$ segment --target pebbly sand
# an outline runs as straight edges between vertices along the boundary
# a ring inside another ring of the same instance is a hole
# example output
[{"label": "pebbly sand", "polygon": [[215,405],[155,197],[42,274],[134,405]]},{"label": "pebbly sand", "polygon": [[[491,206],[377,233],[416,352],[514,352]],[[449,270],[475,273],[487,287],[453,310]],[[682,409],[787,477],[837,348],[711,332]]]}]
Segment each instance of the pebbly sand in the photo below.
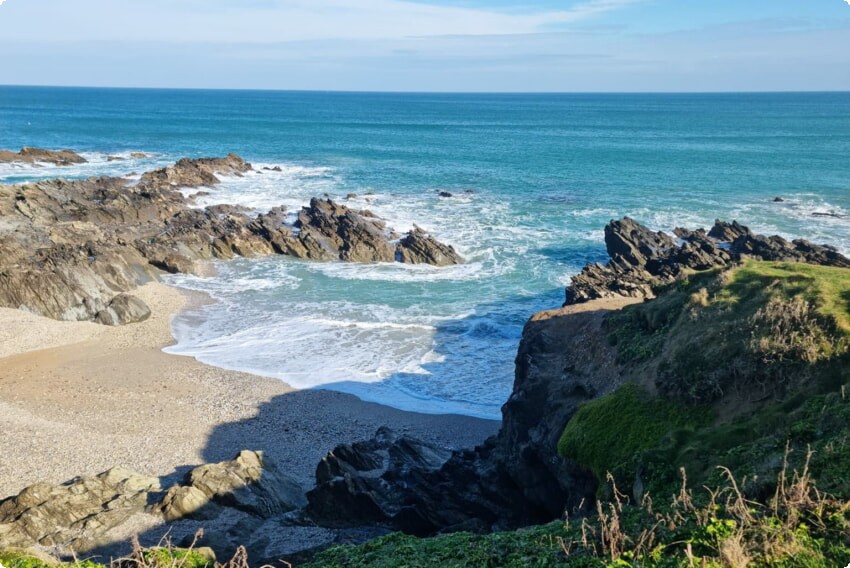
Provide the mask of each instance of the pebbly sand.
[{"label": "pebbly sand", "polygon": [[161,348],[171,343],[170,317],[189,303],[206,299],[159,283],[149,283],[134,292],[148,303],[154,313],[146,322],[115,328],[84,322],[60,322],[9,309],[0,309],[0,500],[39,480],[57,484],[79,475],[92,475],[121,464],[143,473],[172,479],[198,464],[229,459],[242,449],[262,450],[309,488],[318,461],[337,444],[368,438],[382,425],[451,447],[473,446],[497,431],[498,422],[451,415],[428,415],[401,411],[330,391],[296,391],[280,381],[206,366],[192,359],[163,353]]}]

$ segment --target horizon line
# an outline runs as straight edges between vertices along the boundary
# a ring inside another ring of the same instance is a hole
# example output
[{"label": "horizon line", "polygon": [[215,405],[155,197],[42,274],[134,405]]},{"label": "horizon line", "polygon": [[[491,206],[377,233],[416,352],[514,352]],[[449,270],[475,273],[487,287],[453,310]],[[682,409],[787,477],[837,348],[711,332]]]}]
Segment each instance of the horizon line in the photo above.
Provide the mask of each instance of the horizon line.
[{"label": "horizon line", "polygon": [[850,94],[850,90],[749,90],[683,91],[657,90],[617,91],[578,90],[570,91],[494,91],[478,90],[472,91],[432,90],[382,90],[360,89],[320,89],[298,88],[249,88],[227,87],[181,87],[94,85],[13,84],[0,84],[0,89],[11,88],[77,89],[173,91],[241,92],[315,93],[328,94],[367,94],[456,95],[653,95],[710,95],[733,94]]}]

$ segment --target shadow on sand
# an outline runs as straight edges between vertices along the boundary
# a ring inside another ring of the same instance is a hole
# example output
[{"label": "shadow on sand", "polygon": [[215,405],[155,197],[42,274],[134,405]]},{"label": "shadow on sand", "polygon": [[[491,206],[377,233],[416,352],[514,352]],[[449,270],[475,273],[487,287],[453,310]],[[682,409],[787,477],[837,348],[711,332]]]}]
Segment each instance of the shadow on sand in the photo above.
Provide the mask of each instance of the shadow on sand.
[{"label": "shadow on sand", "polygon": [[[450,449],[472,448],[498,432],[500,421],[453,414],[427,414],[405,411],[360,399],[350,394],[329,390],[334,384],[320,389],[296,391],[274,397],[260,405],[252,418],[223,424],[214,428],[203,451],[204,462],[209,463],[231,460],[243,449],[257,450],[300,484],[306,492],[314,486],[316,466],[326,454],[338,445],[371,438],[381,425]],[[375,534],[374,530],[352,535],[350,530],[346,534],[281,518],[262,519],[226,507],[217,518],[205,520],[183,519],[166,525],[159,523],[138,535],[143,546],[157,545],[167,531],[175,545],[186,545],[198,529],[203,528],[206,535],[201,545],[214,547],[220,559],[230,558],[236,543],[248,545],[252,559],[267,561],[290,556],[298,551],[345,540],[362,540]],[[513,362],[524,322],[537,310],[561,306],[563,289],[555,288],[537,296],[507,298],[497,303],[477,306],[476,314],[464,320],[447,322],[437,327],[434,338],[435,351],[448,353],[443,362],[428,364],[432,376],[397,374],[382,381],[383,386],[450,376],[453,370],[463,366],[467,357],[486,357],[488,348],[506,349],[510,364],[505,368],[506,377],[493,377],[494,383],[501,380],[506,399],[513,381]],[[112,543],[88,553],[104,559],[125,555],[129,550],[126,534],[116,534]],[[164,487],[181,481],[195,465],[181,465],[162,478]]]}]

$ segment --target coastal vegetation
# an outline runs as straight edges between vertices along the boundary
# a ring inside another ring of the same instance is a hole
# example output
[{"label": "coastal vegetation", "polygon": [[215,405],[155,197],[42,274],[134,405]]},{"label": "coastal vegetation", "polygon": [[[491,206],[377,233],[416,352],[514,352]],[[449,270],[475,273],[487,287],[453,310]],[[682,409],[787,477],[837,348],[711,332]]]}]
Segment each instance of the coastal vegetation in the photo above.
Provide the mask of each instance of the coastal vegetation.
[{"label": "coastal vegetation", "polygon": [[655,503],[648,494],[637,504],[619,490],[610,476],[607,482],[612,498],[598,501],[592,515],[575,517],[517,531],[480,535],[457,533],[425,539],[395,533],[356,547],[346,546],[335,547],[321,553],[308,566],[312,568],[389,568],[398,566],[505,567],[676,567],[706,566],[715,567],[815,567],[844,565],[850,556],[850,503],[819,492],[806,468],[790,474],[786,462],[777,479],[775,495],[763,503],[748,499],[742,491],[740,483],[727,468],[719,468],[725,480],[716,487],[696,492],[690,488],[683,469],[680,490],[666,503]]}]

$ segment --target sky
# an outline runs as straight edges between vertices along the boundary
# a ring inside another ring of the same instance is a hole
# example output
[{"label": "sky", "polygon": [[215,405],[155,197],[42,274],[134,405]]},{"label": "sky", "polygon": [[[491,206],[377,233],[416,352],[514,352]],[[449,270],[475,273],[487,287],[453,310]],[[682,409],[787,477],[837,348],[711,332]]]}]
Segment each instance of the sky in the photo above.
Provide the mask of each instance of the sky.
[{"label": "sky", "polygon": [[389,91],[538,92],[672,92],[850,90],[850,0],[468,0],[0,0],[0,84],[91,86]]}]

